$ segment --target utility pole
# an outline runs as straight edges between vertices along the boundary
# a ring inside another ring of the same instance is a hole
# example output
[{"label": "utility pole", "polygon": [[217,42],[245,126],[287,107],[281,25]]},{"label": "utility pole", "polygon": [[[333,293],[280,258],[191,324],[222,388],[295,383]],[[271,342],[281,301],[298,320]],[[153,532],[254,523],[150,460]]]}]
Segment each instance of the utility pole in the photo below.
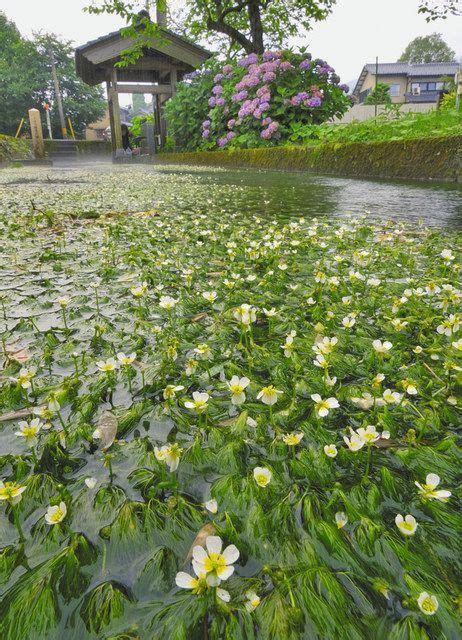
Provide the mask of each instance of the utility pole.
[{"label": "utility pole", "polygon": [[63,139],[67,139],[67,130],[65,121],[60,88],[53,51],[51,45],[49,47],[49,53],[50,57],[52,74],[54,85],[57,103],[60,120]]},{"label": "utility pole", "polygon": [[45,109],[47,126],[50,141],[52,138],[52,133],[50,117],[49,108],[50,110],[50,105],[46,102],[44,102],[43,105],[44,111]]},{"label": "utility pole", "polygon": [[377,112],[378,108],[377,101],[377,90],[376,92],[378,81],[378,56],[376,56],[375,75],[375,95],[376,99],[374,107],[375,119],[377,116]]}]

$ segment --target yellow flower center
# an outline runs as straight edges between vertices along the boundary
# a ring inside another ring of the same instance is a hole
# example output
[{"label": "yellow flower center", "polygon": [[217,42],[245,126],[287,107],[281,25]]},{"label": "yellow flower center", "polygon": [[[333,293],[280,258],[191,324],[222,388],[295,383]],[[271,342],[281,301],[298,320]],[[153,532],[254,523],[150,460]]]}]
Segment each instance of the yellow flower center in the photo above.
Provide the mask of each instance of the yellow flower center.
[{"label": "yellow flower center", "polygon": [[36,436],[38,432],[38,431],[37,427],[33,426],[27,426],[22,429],[22,433],[24,437],[28,438],[32,438]]},{"label": "yellow flower center", "polygon": [[422,605],[422,609],[427,612],[432,612],[436,609],[435,608],[433,601],[429,598],[427,598],[423,600]]},{"label": "yellow flower center", "polygon": [[258,484],[266,485],[268,483],[268,479],[266,475],[262,474],[257,474],[255,478]]},{"label": "yellow flower center", "polygon": [[243,392],[244,388],[239,384],[232,384],[234,385],[230,385],[230,390],[232,394],[237,395]]},{"label": "yellow flower center", "polygon": [[225,557],[221,554],[213,553],[209,553],[208,557],[204,560],[204,566],[207,573],[215,571],[218,574],[226,565]]}]

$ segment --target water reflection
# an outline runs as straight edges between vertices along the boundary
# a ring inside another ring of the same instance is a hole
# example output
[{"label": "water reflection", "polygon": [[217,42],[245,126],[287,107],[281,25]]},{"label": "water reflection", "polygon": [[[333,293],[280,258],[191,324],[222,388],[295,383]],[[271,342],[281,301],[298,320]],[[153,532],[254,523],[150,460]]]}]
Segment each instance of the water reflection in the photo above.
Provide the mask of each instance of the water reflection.
[{"label": "water reflection", "polygon": [[[347,212],[360,213],[369,212],[372,217],[382,219],[392,218],[418,224],[455,229],[462,229],[462,187],[456,184],[354,179],[312,175],[313,174],[247,170],[226,170],[220,171],[195,168],[189,172],[196,177],[200,177],[204,190],[204,197],[210,205],[208,197],[213,190],[208,187],[221,185],[220,200],[216,204],[225,211],[233,211],[259,213],[274,217],[299,215],[314,216],[341,216]],[[186,175],[189,169],[167,168],[159,169],[164,173]]]}]

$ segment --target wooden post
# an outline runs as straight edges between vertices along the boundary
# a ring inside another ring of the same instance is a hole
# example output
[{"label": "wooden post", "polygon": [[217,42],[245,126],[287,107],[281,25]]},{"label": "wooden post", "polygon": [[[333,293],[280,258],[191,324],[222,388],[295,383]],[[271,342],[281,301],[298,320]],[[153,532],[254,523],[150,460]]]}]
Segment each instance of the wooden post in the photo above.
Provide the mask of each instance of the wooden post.
[{"label": "wooden post", "polygon": [[37,109],[33,108],[28,111],[32,139],[32,143],[35,157],[38,158],[44,158],[44,147],[42,127],[40,113]]},{"label": "wooden post", "polygon": [[115,158],[120,153],[123,148],[122,141],[122,134],[121,125],[119,104],[117,90],[117,73],[114,68],[111,73],[111,83],[107,82],[108,92],[108,102],[111,130],[111,137],[113,153]]},{"label": "wooden post", "polygon": [[67,139],[67,130],[64,115],[61,92],[60,88],[59,79],[57,74],[55,61],[53,51],[51,45],[49,47],[49,53],[51,64],[52,75],[54,84],[55,91],[55,95],[57,103],[60,120],[63,139]]}]

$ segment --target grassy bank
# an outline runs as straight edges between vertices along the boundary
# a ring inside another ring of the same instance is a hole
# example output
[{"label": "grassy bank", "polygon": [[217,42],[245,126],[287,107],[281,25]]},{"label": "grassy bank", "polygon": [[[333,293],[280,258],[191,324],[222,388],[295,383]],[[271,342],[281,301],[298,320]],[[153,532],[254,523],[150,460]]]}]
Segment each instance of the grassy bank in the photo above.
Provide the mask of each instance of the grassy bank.
[{"label": "grassy bank", "polygon": [[268,216],[263,200],[259,211],[223,208],[223,191],[208,189],[199,203],[204,178],[166,171],[125,174],[119,168],[107,172],[10,169],[0,175],[0,282],[1,296],[0,463],[0,624],[2,640],[102,639],[213,640],[299,640],[309,638],[361,640],[456,639],[460,633],[459,590],[462,574],[458,538],[462,523],[457,493],[460,476],[460,403],[459,274],[455,234],[357,215],[328,218]]},{"label": "grassy bank", "polygon": [[312,146],[277,147],[254,149],[237,149],[225,151],[203,152],[167,153],[156,155],[156,161],[168,163],[181,163],[214,166],[307,171],[355,177],[367,177],[400,178],[422,180],[438,180],[454,182],[462,180],[462,166],[461,159],[462,135],[444,137],[377,142],[329,143]]},{"label": "grassy bank", "polygon": [[30,140],[22,139],[16,139],[13,137],[0,134],[0,162],[5,162],[24,159],[29,159],[33,158],[31,150]]}]

